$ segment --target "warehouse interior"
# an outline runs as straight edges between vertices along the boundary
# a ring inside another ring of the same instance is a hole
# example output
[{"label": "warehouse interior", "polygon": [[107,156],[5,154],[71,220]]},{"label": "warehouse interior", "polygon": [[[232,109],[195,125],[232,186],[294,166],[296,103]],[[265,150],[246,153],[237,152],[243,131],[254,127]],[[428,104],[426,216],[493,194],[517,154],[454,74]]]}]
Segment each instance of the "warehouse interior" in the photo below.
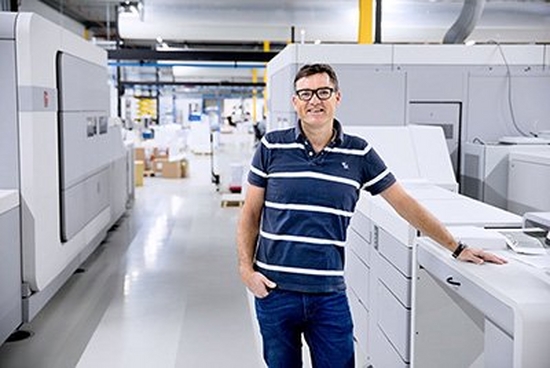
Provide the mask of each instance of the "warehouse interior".
[{"label": "warehouse interior", "polygon": [[[0,207],[0,314],[0,368],[191,367],[264,367],[262,345],[254,310],[254,297],[240,279],[237,252],[237,226],[245,200],[252,157],[267,133],[295,127],[299,116],[292,103],[294,74],[305,64],[318,62],[331,64],[338,74],[343,98],[336,115],[347,133],[371,142],[400,182],[458,238],[509,259],[503,271],[457,263],[422,233],[404,222],[377,196],[361,194],[347,234],[345,274],[349,301],[354,321],[355,367],[545,367],[550,356],[541,343],[550,335],[550,108],[550,0],[302,0],[298,1],[210,0],[4,0],[0,2],[0,108],[5,114],[0,126]],[[302,364],[314,367],[305,343]]]}]

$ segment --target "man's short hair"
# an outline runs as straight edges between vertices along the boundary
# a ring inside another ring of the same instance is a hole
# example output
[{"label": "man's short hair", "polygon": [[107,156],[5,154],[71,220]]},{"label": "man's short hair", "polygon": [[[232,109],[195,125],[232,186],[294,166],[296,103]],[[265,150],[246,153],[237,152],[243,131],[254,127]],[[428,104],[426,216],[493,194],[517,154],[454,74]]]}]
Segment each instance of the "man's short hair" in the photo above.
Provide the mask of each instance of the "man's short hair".
[{"label": "man's short hair", "polygon": [[317,74],[325,73],[328,75],[331,82],[334,86],[335,90],[338,91],[339,87],[338,78],[335,71],[329,64],[316,63],[314,64],[309,64],[303,65],[297,73],[294,79],[294,87],[297,81],[302,78]]}]

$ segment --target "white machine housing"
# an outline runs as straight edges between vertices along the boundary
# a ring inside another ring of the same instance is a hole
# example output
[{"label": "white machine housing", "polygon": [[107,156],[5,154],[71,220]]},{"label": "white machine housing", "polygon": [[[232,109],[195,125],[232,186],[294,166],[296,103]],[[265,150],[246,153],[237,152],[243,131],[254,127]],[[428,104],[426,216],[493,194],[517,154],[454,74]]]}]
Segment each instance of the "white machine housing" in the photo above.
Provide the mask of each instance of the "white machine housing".
[{"label": "white machine housing", "polygon": [[[415,277],[414,273],[415,255],[414,245],[417,237],[422,235],[398,215],[382,198],[370,196],[364,192],[361,197],[348,234],[347,268],[346,272],[357,335],[358,349],[362,349],[367,361],[375,366],[407,367],[414,366],[414,348],[415,338],[414,319]],[[431,212],[445,225],[487,227],[521,227],[521,217],[467,197],[430,184],[408,183],[405,180],[404,184],[409,193]]]},{"label": "white machine housing", "polygon": [[17,86],[11,92],[15,97],[17,112],[15,119],[7,123],[16,127],[18,147],[16,156],[7,158],[19,162],[19,190],[21,201],[21,232],[22,266],[21,270],[23,289],[24,321],[30,321],[104,238],[109,228],[121,217],[133,195],[133,147],[123,141],[121,127],[113,124],[109,118],[109,94],[106,52],[80,37],[34,14],[28,13],[1,13],[0,28],[15,29],[13,40],[9,40],[11,49],[15,51],[15,64],[10,66],[15,70]]},{"label": "white machine housing", "polygon": [[1,238],[0,248],[0,344],[7,339],[12,332],[22,323],[22,313],[21,282],[20,264],[21,260],[19,218],[20,220],[19,190],[4,190],[0,189],[0,240]]},{"label": "white machine housing", "polygon": [[509,167],[507,209],[511,211],[522,215],[528,212],[546,212],[550,211],[550,145],[547,149],[534,152],[518,152],[509,154],[508,166]]},{"label": "white machine housing", "polygon": [[431,183],[454,192],[458,192],[458,185],[454,177],[442,127],[428,126],[408,125],[410,126],[394,126],[390,127],[378,126],[347,126],[343,128],[346,133],[362,137],[369,142],[383,159],[387,166],[391,168],[392,172],[399,180],[405,179],[409,182],[415,181]]},{"label": "white machine housing", "polygon": [[0,219],[0,341],[0,345],[23,321],[23,312],[21,292],[21,241],[20,216],[21,210],[19,188],[19,162],[17,158],[19,150],[18,131],[16,120],[17,112],[16,87],[16,75],[15,71],[16,59],[14,43],[15,31],[13,24],[14,15],[7,15],[0,12],[0,20],[8,20],[0,22],[0,110],[2,114],[0,121],[0,158]]},{"label": "white machine housing", "polygon": [[[418,262],[416,287],[415,312],[416,340],[415,344],[416,366],[428,368],[445,366],[451,368],[474,367],[525,368],[546,368],[550,359],[550,350],[544,346],[550,338],[550,276],[547,270],[530,265],[525,262],[530,256],[517,255],[508,249],[497,253],[507,259],[509,264],[480,266],[452,260],[443,249],[428,238],[419,238],[417,242]],[[546,265],[550,264],[550,255],[538,256],[539,263],[544,257]]]},{"label": "white machine housing", "polygon": [[[509,158],[514,154],[519,153],[523,153],[527,154],[531,153],[544,152],[550,153],[550,144],[527,144],[475,143],[467,142],[463,144],[463,161],[461,179],[461,193],[469,196],[500,208],[509,210],[520,215],[525,211],[517,206],[508,206],[509,195],[508,184],[509,180],[514,180],[515,185],[521,182],[525,185],[529,185],[530,180],[528,176],[514,176],[509,169]],[[530,192],[523,195],[531,195],[535,196],[544,194],[539,192]]]},{"label": "white machine housing", "polygon": [[548,212],[528,212],[523,215],[524,220],[524,228],[535,227],[541,228],[550,231],[550,211]]},{"label": "white machine housing", "polygon": [[[346,277],[351,307],[353,311],[359,366],[371,364],[375,367],[410,367],[415,366],[415,281],[415,241],[421,234],[403,219],[381,197],[362,192],[348,234],[346,253]],[[440,161],[440,149],[446,145],[440,128],[428,127],[418,130],[416,134],[429,133],[432,129],[439,130],[439,135],[430,136],[428,145],[422,145],[422,151],[400,149],[400,132],[407,128],[413,131],[421,127],[385,127],[388,131],[384,139],[369,139],[370,135],[376,137],[379,127],[363,127],[363,135],[381,155],[384,160],[390,159],[389,168],[395,172],[406,189],[444,224],[481,227],[521,227],[521,218],[516,215],[456,193],[448,189],[449,185],[438,186],[429,181],[437,178],[438,183],[456,183],[452,172],[450,160]],[[424,166],[420,174],[406,170],[417,166],[420,161]],[[406,173],[413,174],[407,178]]]}]

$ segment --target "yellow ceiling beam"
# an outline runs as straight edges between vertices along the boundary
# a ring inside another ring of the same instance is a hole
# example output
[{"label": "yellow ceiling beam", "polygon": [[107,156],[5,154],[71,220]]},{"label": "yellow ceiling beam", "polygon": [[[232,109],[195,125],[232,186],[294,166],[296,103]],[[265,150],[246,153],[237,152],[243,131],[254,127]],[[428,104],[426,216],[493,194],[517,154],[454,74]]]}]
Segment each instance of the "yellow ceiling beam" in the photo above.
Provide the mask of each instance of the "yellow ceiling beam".
[{"label": "yellow ceiling beam", "polygon": [[[264,87],[263,92],[263,97],[264,99],[263,110],[262,112],[264,117],[267,115],[267,89],[268,88]],[[269,41],[264,41],[263,44],[263,48],[264,52],[268,52],[271,51],[271,45]],[[267,86],[267,68],[268,67],[264,68],[263,81],[266,86]],[[265,63],[266,65],[267,67],[267,63]]]},{"label": "yellow ceiling beam", "polygon": [[359,0],[359,19],[358,42],[360,44],[373,44],[373,32],[374,6],[375,0]]}]

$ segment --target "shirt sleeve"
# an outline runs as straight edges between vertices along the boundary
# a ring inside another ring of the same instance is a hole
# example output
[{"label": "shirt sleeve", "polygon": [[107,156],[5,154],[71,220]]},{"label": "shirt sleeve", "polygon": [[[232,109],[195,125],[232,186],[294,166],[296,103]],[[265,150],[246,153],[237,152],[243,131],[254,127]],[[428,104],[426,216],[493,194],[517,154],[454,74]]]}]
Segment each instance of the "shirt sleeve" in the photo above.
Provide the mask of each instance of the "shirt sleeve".
[{"label": "shirt sleeve", "polygon": [[253,185],[264,188],[267,186],[268,164],[268,148],[264,145],[265,135],[261,141],[256,150],[252,160],[248,176],[248,182]]},{"label": "shirt sleeve", "polygon": [[374,149],[370,149],[364,158],[365,160],[363,167],[364,167],[364,184],[363,188],[365,189],[373,195],[376,195],[382,192],[396,182],[396,179],[392,172],[388,169],[386,165],[382,159]]}]

